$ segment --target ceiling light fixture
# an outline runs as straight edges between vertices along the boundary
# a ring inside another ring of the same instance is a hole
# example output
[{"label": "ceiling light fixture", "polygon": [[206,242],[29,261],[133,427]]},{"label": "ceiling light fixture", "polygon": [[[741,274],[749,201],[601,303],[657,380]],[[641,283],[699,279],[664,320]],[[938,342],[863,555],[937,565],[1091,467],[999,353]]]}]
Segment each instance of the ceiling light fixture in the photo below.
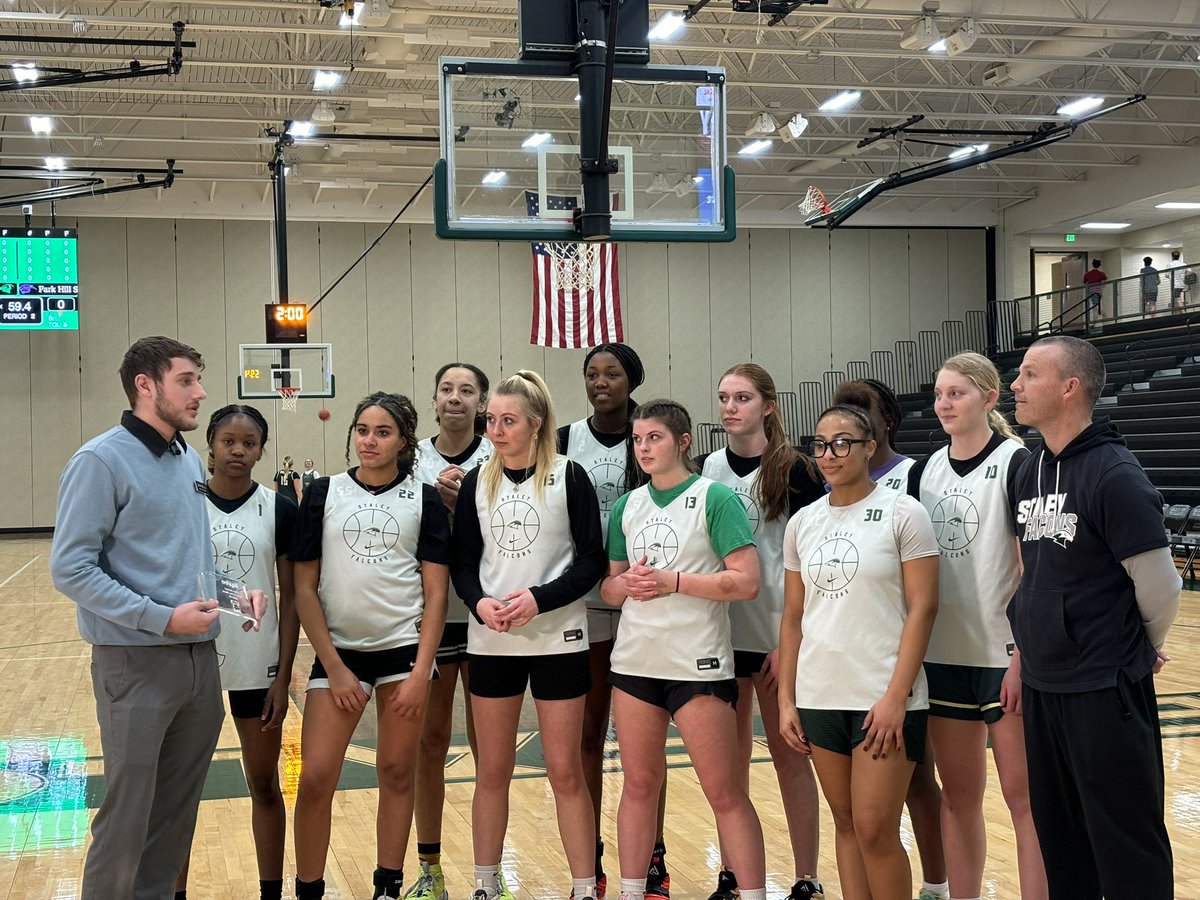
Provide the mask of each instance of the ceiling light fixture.
[{"label": "ceiling light fixture", "polygon": [[738,154],[744,156],[756,155],[761,153],[771,147],[773,142],[768,139],[762,139],[751,142],[738,150]]},{"label": "ceiling light fixture", "polygon": [[342,80],[342,74],[336,71],[316,70],[314,76],[313,89],[317,91],[326,91],[331,90],[337,86]]},{"label": "ceiling light fixture", "polygon": [[1070,117],[1074,117],[1083,113],[1087,112],[1100,106],[1104,103],[1104,99],[1100,97],[1084,97],[1068,103],[1058,108],[1055,112],[1059,115]]},{"label": "ceiling light fixture", "polygon": [[48,116],[31,116],[28,121],[32,132],[36,134],[49,134],[53,129],[53,119]]},{"label": "ceiling light fixture", "polygon": [[31,62],[25,63],[12,63],[10,67],[14,80],[18,83],[29,83],[37,81],[41,74],[35,64]]},{"label": "ceiling light fixture", "polygon": [[658,171],[645,191],[650,194],[665,194],[671,192],[674,188],[674,184],[668,177],[667,173],[663,171]]},{"label": "ceiling light fixture", "polygon": [[305,138],[310,136],[315,133],[315,126],[313,121],[294,121],[287,127],[287,133],[294,138]]},{"label": "ceiling light fixture", "polygon": [[660,17],[648,33],[648,40],[668,40],[678,32],[684,25],[684,16],[668,12]]},{"label": "ceiling light fixture", "polygon": [[1200,202],[1178,201],[1170,201],[1156,204],[1156,208],[1161,209],[1168,209],[1187,210],[1200,209]]},{"label": "ceiling light fixture", "polygon": [[59,171],[65,170],[67,167],[66,158],[54,156],[49,156],[44,158],[44,162],[45,166],[48,170]]},{"label": "ceiling light fixture", "polygon": [[975,21],[968,17],[961,21],[942,41],[938,42],[942,45],[940,50],[936,44],[929,49],[934,52],[944,52],[952,58],[970,49],[976,41],[977,33]]},{"label": "ceiling light fixture", "polygon": [[926,14],[915,20],[902,34],[899,43],[902,48],[912,50],[928,50],[941,39],[941,34],[932,15]]},{"label": "ceiling light fixture", "polygon": [[824,101],[818,108],[821,112],[836,112],[847,108],[857,103],[861,96],[861,92],[857,90],[844,90]]},{"label": "ceiling light fixture", "polygon": [[797,113],[779,129],[779,133],[785,140],[790,141],[798,139],[806,130],[809,124],[807,119],[801,114]]},{"label": "ceiling light fixture", "polygon": [[969,145],[957,148],[948,154],[948,158],[953,159],[963,158],[978,153],[982,153],[989,149],[990,144],[985,143],[983,144]]},{"label": "ceiling light fixture", "polygon": [[547,132],[538,132],[532,134],[522,142],[522,147],[528,149],[534,149],[552,140],[552,135]]},{"label": "ceiling light fixture", "polygon": [[1086,222],[1081,224],[1081,229],[1102,230],[1120,230],[1129,227],[1131,223],[1103,222]]},{"label": "ceiling light fixture", "polygon": [[767,113],[763,112],[754,119],[745,131],[745,136],[750,137],[767,137],[775,134],[779,126],[777,122]]},{"label": "ceiling light fixture", "polygon": [[329,102],[325,100],[321,100],[316,105],[312,113],[312,122],[318,124],[327,125],[336,122],[336,112]]},{"label": "ceiling light fixture", "polygon": [[507,172],[499,170],[492,170],[485,174],[482,179],[483,185],[494,186],[499,185],[506,181],[507,177]]}]

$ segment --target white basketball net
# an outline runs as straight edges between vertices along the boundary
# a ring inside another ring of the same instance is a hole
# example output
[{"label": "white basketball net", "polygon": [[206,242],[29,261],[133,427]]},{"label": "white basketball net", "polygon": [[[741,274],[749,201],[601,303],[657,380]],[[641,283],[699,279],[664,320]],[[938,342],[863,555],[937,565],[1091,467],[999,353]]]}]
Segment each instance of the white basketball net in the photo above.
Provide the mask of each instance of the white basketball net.
[{"label": "white basketball net", "polygon": [[809,215],[818,212],[822,213],[829,212],[829,207],[822,191],[815,186],[809,186],[808,190],[804,199],[798,206],[800,212],[805,215]]},{"label": "white basketball net", "polygon": [[552,259],[554,282],[561,291],[581,293],[598,290],[600,278],[599,247],[597,243],[554,242],[547,245]]},{"label": "white basketball net", "polygon": [[281,402],[282,411],[287,412],[295,412],[297,409],[297,405],[299,397],[299,388],[282,387],[277,389]]}]

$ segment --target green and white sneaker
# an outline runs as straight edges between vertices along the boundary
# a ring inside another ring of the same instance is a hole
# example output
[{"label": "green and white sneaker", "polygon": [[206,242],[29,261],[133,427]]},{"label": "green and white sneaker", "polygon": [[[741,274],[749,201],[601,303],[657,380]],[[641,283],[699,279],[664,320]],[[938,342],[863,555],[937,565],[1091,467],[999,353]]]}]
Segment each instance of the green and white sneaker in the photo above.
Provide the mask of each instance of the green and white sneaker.
[{"label": "green and white sneaker", "polygon": [[443,871],[440,865],[432,865],[422,860],[420,875],[409,890],[404,895],[405,900],[448,900]]}]

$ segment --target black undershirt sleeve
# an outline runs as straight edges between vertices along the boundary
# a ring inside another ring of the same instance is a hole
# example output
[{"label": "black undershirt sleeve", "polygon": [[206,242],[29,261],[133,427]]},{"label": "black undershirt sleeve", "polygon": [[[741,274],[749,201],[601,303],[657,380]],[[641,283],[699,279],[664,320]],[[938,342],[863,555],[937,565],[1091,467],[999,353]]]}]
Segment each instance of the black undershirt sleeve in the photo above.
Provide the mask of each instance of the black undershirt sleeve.
[{"label": "black undershirt sleeve", "polygon": [[600,579],[607,569],[607,557],[605,552],[597,496],[585,470],[578,463],[568,462],[566,470],[566,486],[567,508],[571,534],[575,549],[575,558],[563,573],[548,583],[532,587],[531,591],[538,604],[539,614],[566,606],[585,595]]},{"label": "black undershirt sleeve", "polygon": [[329,487],[329,477],[322,477],[314,481],[308,491],[304,492],[292,534],[288,556],[293,561],[313,561],[321,558],[322,554],[321,544],[323,528],[324,509]]},{"label": "black undershirt sleeve", "polygon": [[789,474],[789,518],[801,509],[816,501],[824,498],[825,494],[823,482],[819,475],[815,477],[806,462],[806,457],[801,457],[796,460]]},{"label": "black undershirt sleeve", "polygon": [[919,502],[921,500],[920,493],[920,484],[923,473],[929,461],[933,455],[924,458],[916,462],[909,470],[907,488],[907,493]]},{"label": "black undershirt sleeve", "polygon": [[448,513],[435,488],[427,484],[421,484],[422,494],[422,514],[416,554],[416,558],[422,561],[449,566],[451,562],[451,532]]},{"label": "black undershirt sleeve", "polygon": [[451,548],[451,576],[455,590],[477,621],[483,622],[476,612],[476,605],[484,595],[479,573],[483,550],[483,541],[476,504],[480,467],[467,473],[460,486],[455,512],[455,525],[452,533]]},{"label": "black undershirt sleeve", "polygon": [[298,510],[296,504],[282,494],[275,493],[275,543],[277,556],[287,556],[290,550],[298,516]]},{"label": "black undershirt sleeve", "polygon": [[561,455],[567,455],[567,450],[569,441],[570,425],[564,425],[557,428],[557,452]]}]

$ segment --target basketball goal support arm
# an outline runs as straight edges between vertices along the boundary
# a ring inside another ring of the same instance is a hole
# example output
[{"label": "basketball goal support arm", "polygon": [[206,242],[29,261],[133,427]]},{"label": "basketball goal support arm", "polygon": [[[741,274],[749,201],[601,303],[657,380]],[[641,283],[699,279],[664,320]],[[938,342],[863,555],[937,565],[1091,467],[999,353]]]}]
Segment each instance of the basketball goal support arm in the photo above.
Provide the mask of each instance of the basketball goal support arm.
[{"label": "basketball goal support arm", "polygon": [[1046,123],[1027,138],[995,149],[932,165],[924,164],[894,173],[865,191],[844,207],[820,217],[813,217],[811,224],[834,229],[878,196],[888,191],[963,169],[1039,148],[1070,137],[1080,124],[1146,100],[1146,95],[1137,94],[1124,101],[1082,117],[1058,124]]},{"label": "basketball goal support arm", "polygon": [[603,241],[611,238],[611,210],[610,175],[617,173],[617,162],[608,155],[608,125],[611,113],[611,95],[617,36],[618,0],[576,0],[576,21],[578,32],[575,67],[580,87],[580,169],[583,192],[582,208],[575,213],[576,230],[583,241]]}]

